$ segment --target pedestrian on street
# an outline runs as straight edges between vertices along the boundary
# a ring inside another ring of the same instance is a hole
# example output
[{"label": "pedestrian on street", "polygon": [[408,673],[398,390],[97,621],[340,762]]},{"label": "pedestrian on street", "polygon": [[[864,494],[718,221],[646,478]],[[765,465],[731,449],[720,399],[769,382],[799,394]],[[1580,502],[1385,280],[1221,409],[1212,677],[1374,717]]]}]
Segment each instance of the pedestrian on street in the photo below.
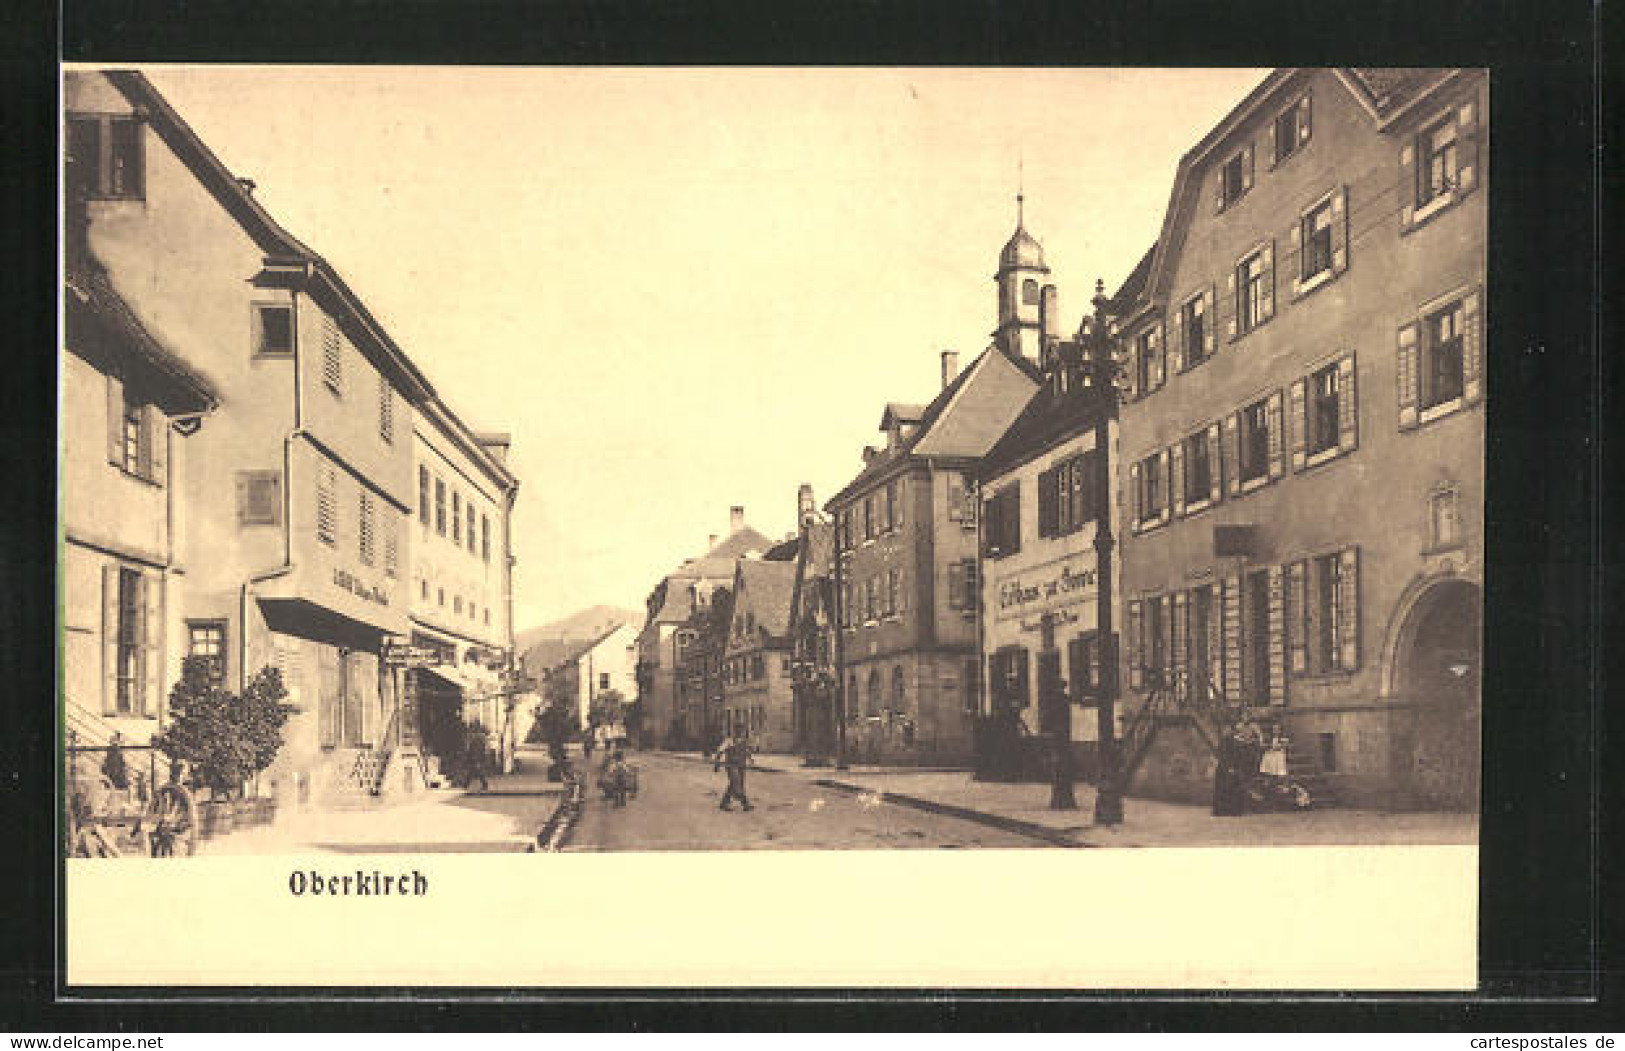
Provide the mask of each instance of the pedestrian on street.
[{"label": "pedestrian on street", "polygon": [[752,751],[744,734],[737,735],[727,735],[715,751],[714,772],[726,766],[727,778],[727,788],[720,804],[720,810],[732,810],[731,801],[737,797],[745,812],[754,809],[746,794],[746,775]]}]

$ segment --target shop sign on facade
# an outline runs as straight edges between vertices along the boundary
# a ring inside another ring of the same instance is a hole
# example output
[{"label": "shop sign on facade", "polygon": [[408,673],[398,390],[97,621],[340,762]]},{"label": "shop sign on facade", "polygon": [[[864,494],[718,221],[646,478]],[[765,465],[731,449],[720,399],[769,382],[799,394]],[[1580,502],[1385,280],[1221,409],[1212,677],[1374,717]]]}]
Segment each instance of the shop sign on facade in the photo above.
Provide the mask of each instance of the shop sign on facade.
[{"label": "shop sign on facade", "polygon": [[996,620],[1026,619],[1063,607],[1094,599],[1097,583],[1096,557],[1093,552],[1080,552],[1036,566],[1021,568],[999,577],[995,583]]}]

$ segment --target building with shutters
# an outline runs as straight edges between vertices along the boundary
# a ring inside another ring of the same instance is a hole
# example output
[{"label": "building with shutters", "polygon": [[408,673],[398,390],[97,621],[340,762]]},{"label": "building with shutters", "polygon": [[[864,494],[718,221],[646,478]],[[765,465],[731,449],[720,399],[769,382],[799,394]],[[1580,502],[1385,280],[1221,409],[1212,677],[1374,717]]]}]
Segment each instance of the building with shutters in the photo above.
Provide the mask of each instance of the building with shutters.
[{"label": "building with shutters", "polygon": [[803,484],[798,495],[799,539],[792,592],[789,632],[791,640],[791,668],[795,728],[794,749],[803,754],[811,765],[827,765],[837,752],[837,659],[833,524],[817,512],[811,486]]},{"label": "building with shutters", "polygon": [[835,523],[841,672],[848,751],[854,760],[898,763],[967,761],[973,754],[980,660],[977,640],[975,471],[981,458],[1000,439],[1038,386],[1042,359],[1059,323],[1054,287],[1039,284],[1048,273],[1040,247],[1018,220],[1018,227],[1001,252],[997,274],[998,322],[991,345],[960,373],[954,351],[942,354],[942,390],[926,405],[887,404],[879,423],[885,445],[864,449],[864,469],[825,504]]},{"label": "building with shutters", "polygon": [[[1081,346],[1063,340],[1048,348],[1043,382],[1008,429],[980,462],[976,474],[981,500],[981,559],[967,585],[972,595],[979,595],[981,656],[985,680],[981,712],[987,719],[979,743],[978,768],[987,777],[1037,775],[1047,759],[1036,743],[1060,733],[1063,713],[1078,773],[1092,777],[1099,726],[1100,663],[1105,652],[1099,632],[1099,580],[1096,532],[1100,514],[1116,515],[1107,471],[1114,465],[1095,448],[1101,412],[1108,412],[1084,376]],[[1149,267],[1149,255],[1118,295],[1133,299]]]},{"label": "building with shutters", "polygon": [[[1368,805],[1474,808],[1477,804],[1479,619],[1483,582],[1484,381],[1481,354],[1487,260],[1485,182],[1487,78],[1483,71],[1452,69],[1284,69],[1275,71],[1182,159],[1143,291],[1117,321],[1132,389],[1121,411],[1126,716],[1151,699],[1210,710],[1247,704],[1288,737],[1290,766],[1325,800]],[[1196,801],[1211,798],[1213,753],[1198,720],[1160,730],[1133,759],[1136,791]]]},{"label": "building with shutters", "polygon": [[[510,440],[508,434],[472,432],[438,397],[425,402],[414,415],[412,438],[416,496],[415,522],[408,528],[412,554],[409,609],[411,644],[432,650],[441,657],[437,664],[406,671],[401,738],[406,747],[421,741],[420,727],[451,726],[460,720],[480,724],[504,767],[517,741],[513,710],[503,677],[513,650],[510,524],[518,483],[506,466]],[[441,748],[460,745],[449,733]]]},{"label": "building with shutters", "polygon": [[[104,166],[82,170],[68,166],[64,207],[64,344],[60,359],[62,520],[63,542],[60,569],[64,714],[78,775],[100,773],[102,752],[117,734],[122,745],[142,749],[165,723],[168,687],[178,678],[188,632],[182,599],[187,505],[176,495],[189,443],[219,404],[216,389],[137,316],[87,246],[90,213],[121,205],[120,191],[133,192],[138,187],[104,181],[111,170]],[[168,768],[152,755],[127,760],[140,799]]]},{"label": "building with shutters", "polygon": [[[171,443],[169,499],[179,506],[164,601],[167,646],[216,660],[223,683],[236,692],[264,666],[279,668],[296,713],[285,728],[283,749],[258,785],[293,805],[374,792],[396,784],[390,770],[406,769],[399,714],[405,676],[382,659],[386,645],[411,638],[410,520],[416,507],[414,436],[420,412],[435,420],[440,402],[432,386],[333,267],[276,222],[255,199],[253,182],[233,175],[144,76],[132,71],[68,71],[63,82],[68,168],[95,176],[97,190],[87,208],[85,247],[140,327],[164,335],[168,349],[209,385],[221,408],[186,441]],[[62,498],[71,515],[87,510],[114,489],[68,477]]]}]

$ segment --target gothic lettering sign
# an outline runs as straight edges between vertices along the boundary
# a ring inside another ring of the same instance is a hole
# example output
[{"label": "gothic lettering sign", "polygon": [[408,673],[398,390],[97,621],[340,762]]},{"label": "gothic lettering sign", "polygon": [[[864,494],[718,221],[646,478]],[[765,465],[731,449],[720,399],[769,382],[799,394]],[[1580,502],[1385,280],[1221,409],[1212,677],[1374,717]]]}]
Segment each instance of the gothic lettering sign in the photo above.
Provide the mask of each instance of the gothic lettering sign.
[{"label": "gothic lettering sign", "polygon": [[996,620],[1027,619],[1064,607],[1095,600],[1097,585],[1096,555],[1092,551],[1077,553],[1036,566],[1021,568],[1000,576],[995,581],[992,596]]},{"label": "gothic lettering sign", "polygon": [[381,655],[386,665],[392,667],[415,668],[433,666],[441,663],[439,652],[434,648],[387,643],[382,650]]}]

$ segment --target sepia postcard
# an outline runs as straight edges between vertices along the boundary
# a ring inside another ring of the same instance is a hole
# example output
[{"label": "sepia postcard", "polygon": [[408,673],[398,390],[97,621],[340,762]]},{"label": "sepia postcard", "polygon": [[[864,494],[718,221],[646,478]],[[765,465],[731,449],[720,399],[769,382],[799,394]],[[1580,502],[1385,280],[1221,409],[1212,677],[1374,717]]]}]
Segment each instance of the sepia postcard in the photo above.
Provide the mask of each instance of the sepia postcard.
[{"label": "sepia postcard", "polygon": [[1490,74],[1479,68],[725,68],[72,65],[62,69],[59,691],[67,983],[94,987],[706,987],[1472,991],[1476,981],[1485,476]]}]

